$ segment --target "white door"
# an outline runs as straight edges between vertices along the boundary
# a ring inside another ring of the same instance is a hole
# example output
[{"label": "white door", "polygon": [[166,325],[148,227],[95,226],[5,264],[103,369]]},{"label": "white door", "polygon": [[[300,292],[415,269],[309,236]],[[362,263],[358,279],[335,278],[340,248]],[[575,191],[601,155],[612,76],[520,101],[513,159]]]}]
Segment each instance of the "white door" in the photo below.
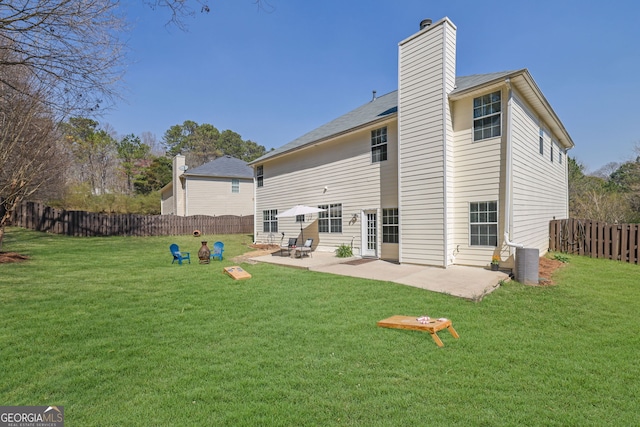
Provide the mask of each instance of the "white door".
[{"label": "white door", "polygon": [[375,210],[371,211],[362,211],[362,244],[361,257],[377,257],[377,214]]}]

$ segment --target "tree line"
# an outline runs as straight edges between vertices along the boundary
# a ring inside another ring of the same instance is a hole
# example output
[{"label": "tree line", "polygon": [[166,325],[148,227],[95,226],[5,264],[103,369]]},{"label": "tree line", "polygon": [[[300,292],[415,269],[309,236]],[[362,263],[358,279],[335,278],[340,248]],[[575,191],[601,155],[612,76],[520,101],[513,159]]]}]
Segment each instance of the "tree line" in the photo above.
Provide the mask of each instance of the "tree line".
[{"label": "tree line", "polygon": [[634,148],[635,158],[621,163],[615,162],[610,163],[590,174],[585,173],[585,166],[571,157],[568,162],[569,176],[569,200],[570,216],[574,218],[581,218],[612,223],[640,223],[640,143]]},{"label": "tree line", "polygon": [[243,140],[239,134],[231,130],[220,131],[214,126],[208,123],[200,124],[188,120],[183,123],[171,126],[165,133],[159,145],[153,134],[145,133],[140,136],[132,134],[117,138],[112,131],[100,127],[98,122],[90,118],[76,117],[61,124],[60,129],[63,141],[63,148],[67,150],[71,172],[68,178],[71,184],[87,186],[90,193],[94,195],[117,193],[132,195],[147,195],[160,189],[172,180],[172,157],[179,154],[185,155],[189,167],[196,167],[224,155],[230,155],[245,161],[252,161],[266,152],[265,147],[250,140]]},{"label": "tree line", "polygon": [[[50,200],[63,197],[73,185],[83,184],[87,194],[114,199],[116,192],[148,194],[164,184],[170,160],[154,150],[152,141],[145,136],[128,135],[120,139],[107,129],[101,128],[94,118],[121,98],[122,89],[119,84],[126,68],[126,38],[129,25],[118,0],[0,0],[0,248],[4,234],[4,228],[16,206],[24,199]],[[144,5],[168,14],[167,23],[185,29],[187,20],[198,11],[208,13],[211,9],[205,0],[143,0]],[[235,132],[223,131],[214,143],[216,153],[232,151],[243,154],[245,160],[262,149],[258,144],[242,140]],[[199,159],[211,158],[209,153],[193,141],[202,141],[186,132],[182,137],[171,134],[170,153],[180,152],[197,153]],[[210,139],[215,137],[214,126],[189,123],[189,127],[196,129],[207,128]],[[261,8],[262,0],[246,0]],[[182,147],[174,149],[174,141],[181,141]]]}]

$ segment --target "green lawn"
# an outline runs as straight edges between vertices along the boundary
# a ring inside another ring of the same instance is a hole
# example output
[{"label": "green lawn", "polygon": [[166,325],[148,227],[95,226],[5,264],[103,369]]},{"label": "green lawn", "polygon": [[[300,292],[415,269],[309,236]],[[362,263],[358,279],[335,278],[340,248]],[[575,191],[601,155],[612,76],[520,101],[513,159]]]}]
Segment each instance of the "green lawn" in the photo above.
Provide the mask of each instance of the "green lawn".
[{"label": "green lawn", "polygon": [[[640,319],[640,266],[576,257],[557,273],[555,287],[531,287],[509,282],[477,303],[392,283],[350,278],[269,265],[243,265],[254,278],[237,282],[222,273],[222,266],[232,265],[231,257],[246,252],[250,236],[207,236],[211,246],[216,239],[225,241],[225,261],[200,266],[196,260],[200,240],[189,236],[141,238],[72,238],[9,228],[2,249],[29,255],[29,262],[0,265],[0,405],[64,405],[67,426],[286,426],[319,425],[403,426],[416,425],[451,426],[534,426],[640,425]],[[438,348],[426,333],[378,328],[375,322],[395,314],[452,318],[461,339],[455,340],[446,330],[439,333],[446,347]],[[173,241],[192,253],[192,264],[172,265],[168,247]]]}]

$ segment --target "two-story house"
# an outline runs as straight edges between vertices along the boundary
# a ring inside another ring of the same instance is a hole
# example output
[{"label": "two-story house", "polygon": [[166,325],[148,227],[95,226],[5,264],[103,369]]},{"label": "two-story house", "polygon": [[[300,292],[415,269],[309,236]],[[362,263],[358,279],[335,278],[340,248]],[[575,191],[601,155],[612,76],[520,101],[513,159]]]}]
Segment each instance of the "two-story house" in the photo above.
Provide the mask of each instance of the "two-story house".
[{"label": "two-story house", "polygon": [[240,216],[253,214],[254,206],[254,189],[253,170],[245,161],[226,155],[192,169],[187,167],[184,155],[176,155],[173,160],[173,168],[172,181],[161,189],[161,214],[182,216],[205,215],[211,216],[230,215]]},{"label": "two-story house", "polygon": [[299,203],[327,210],[300,220],[318,236],[318,250],[333,250],[341,244],[352,245],[355,254],[407,263],[446,267],[453,264],[486,266],[496,254],[504,266],[513,266],[514,247],[538,248],[543,255],[548,249],[548,224],[551,219],[568,217],[567,151],[574,145],[564,126],[526,69],[460,77],[456,75],[456,26],[446,17],[437,22],[423,21],[418,32],[399,43],[399,90],[376,98],[356,109],[288,143],[252,162],[256,180],[255,236],[257,241],[275,240],[283,232],[292,235],[298,234],[300,224],[288,218],[277,218],[277,214]]}]

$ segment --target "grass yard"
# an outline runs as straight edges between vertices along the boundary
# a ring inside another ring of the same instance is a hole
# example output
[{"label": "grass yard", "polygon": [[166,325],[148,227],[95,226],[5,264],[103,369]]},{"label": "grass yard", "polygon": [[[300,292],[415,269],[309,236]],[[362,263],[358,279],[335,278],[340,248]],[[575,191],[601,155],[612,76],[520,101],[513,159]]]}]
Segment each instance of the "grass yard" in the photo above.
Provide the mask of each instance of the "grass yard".
[{"label": "grass yard", "polygon": [[[247,251],[250,236],[207,236],[210,248],[215,240],[225,241],[225,261],[200,266],[196,260],[201,238],[71,238],[9,228],[2,250],[29,255],[27,262],[0,265],[0,405],[63,405],[67,426],[327,426],[334,425],[389,426],[427,425],[438,426],[537,426],[640,425],[640,291],[640,266],[576,257],[556,273],[554,287],[531,287],[509,282],[477,303],[392,283],[342,277],[270,265],[242,265],[254,278],[237,282],[222,273],[222,266],[233,265],[231,258]],[[375,322],[395,314],[452,318],[461,339],[455,340],[446,330],[439,333],[446,347],[438,348],[427,333],[379,328]],[[192,264],[172,265],[168,245],[175,242],[192,255]]]}]

